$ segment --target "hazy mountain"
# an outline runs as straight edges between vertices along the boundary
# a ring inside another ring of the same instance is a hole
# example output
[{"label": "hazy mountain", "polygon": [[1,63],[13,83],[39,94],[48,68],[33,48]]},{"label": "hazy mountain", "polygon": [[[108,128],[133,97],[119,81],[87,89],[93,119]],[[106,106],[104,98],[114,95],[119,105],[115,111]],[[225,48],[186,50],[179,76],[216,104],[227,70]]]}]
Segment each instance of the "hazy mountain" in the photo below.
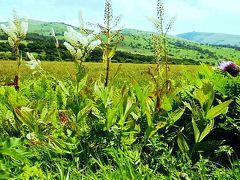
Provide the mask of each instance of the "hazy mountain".
[{"label": "hazy mountain", "polygon": [[178,34],[177,37],[178,37],[189,40],[205,44],[220,45],[224,45],[239,46],[240,48],[240,35],[223,34],[217,33],[213,33],[195,32],[187,32],[189,33]]}]

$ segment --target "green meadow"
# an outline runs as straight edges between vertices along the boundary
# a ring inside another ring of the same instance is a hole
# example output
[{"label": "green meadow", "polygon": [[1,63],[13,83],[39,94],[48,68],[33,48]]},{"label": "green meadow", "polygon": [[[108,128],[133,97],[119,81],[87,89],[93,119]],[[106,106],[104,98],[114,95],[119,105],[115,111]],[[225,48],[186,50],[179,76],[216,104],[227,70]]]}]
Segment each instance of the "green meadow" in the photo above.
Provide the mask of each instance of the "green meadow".
[{"label": "green meadow", "polygon": [[[136,81],[140,83],[146,83],[151,80],[151,76],[147,72],[149,68],[156,68],[156,64],[144,64],[122,63],[112,63],[111,70],[111,76],[115,82],[116,81],[126,82]],[[76,72],[76,68],[73,62],[56,62],[58,61],[48,62],[47,61],[41,63],[43,69],[48,73],[59,79],[63,80],[70,79],[74,79]],[[181,79],[181,75],[183,75],[188,72],[194,74],[196,74],[199,68],[199,65],[170,65],[170,71],[169,71],[171,78],[177,79]],[[13,79],[15,75],[17,70],[15,61],[0,61],[0,81],[9,80]],[[84,64],[88,73],[88,77],[93,80],[97,80],[104,76],[105,70],[105,65],[102,63],[94,63],[88,62]],[[26,61],[23,61],[20,71],[21,71],[21,78],[24,79],[30,80],[34,78],[34,75],[32,75],[32,71],[26,66]]]}]

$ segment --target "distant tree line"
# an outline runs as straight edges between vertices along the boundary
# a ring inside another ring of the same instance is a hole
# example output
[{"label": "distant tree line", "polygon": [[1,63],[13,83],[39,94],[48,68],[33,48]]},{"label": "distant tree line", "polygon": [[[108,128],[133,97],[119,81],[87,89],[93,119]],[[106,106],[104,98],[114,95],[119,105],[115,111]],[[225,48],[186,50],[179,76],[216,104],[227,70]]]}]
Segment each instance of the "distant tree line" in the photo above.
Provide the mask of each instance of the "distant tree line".
[{"label": "distant tree line", "polygon": [[229,48],[234,49],[238,51],[240,51],[240,46],[236,46],[235,44],[235,46],[228,44],[226,45],[209,45],[211,46],[219,48],[221,47],[224,48]]}]

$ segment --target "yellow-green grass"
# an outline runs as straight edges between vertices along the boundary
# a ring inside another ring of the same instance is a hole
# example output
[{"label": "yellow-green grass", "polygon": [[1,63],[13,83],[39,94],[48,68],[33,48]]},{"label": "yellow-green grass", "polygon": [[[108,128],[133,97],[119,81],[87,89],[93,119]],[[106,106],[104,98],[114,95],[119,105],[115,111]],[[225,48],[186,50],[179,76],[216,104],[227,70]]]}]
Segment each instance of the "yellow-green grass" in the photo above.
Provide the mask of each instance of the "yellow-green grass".
[{"label": "yellow-green grass", "polygon": [[[147,74],[147,70],[151,67],[157,67],[153,64],[140,64],[122,63],[124,64],[116,63],[112,63],[111,68],[111,78],[118,74],[113,81],[123,82],[127,82],[135,80],[142,83],[151,81],[151,75]],[[44,70],[50,74],[58,79],[62,80],[69,79],[74,79],[76,71],[75,66],[73,62],[42,62],[41,65]],[[0,61],[0,81],[11,81],[16,74],[16,61]],[[97,79],[102,76],[104,78],[105,71],[105,67],[103,63],[93,63],[87,62],[89,63],[84,63],[88,72],[89,79]],[[183,72],[187,72],[196,73],[198,66],[192,65],[171,65],[169,74],[171,78],[179,78]],[[21,79],[24,79],[28,80],[33,78],[32,71],[26,66],[24,61],[21,66]]]}]

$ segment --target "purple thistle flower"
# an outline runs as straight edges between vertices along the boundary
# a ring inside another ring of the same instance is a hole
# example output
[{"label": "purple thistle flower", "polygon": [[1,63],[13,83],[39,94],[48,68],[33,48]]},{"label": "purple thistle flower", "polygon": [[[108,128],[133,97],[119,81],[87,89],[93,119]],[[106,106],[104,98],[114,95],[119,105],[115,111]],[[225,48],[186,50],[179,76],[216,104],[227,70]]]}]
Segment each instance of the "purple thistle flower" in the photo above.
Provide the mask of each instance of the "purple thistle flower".
[{"label": "purple thistle flower", "polygon": [[231,76],[236,77],[237,77],[240,71],[240,67],[231,61],[222,61],[218,66],[219,69],[223,71],[228,72]]}]

